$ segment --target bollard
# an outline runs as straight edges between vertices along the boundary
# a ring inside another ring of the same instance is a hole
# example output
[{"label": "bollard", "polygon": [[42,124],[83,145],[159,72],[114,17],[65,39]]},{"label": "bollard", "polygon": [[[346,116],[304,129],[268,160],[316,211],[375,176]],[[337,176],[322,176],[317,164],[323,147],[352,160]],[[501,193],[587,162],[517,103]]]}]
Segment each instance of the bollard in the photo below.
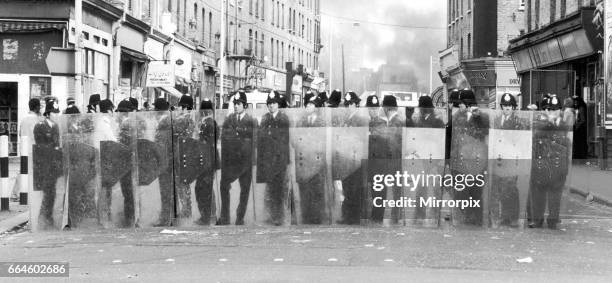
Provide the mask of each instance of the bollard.
[{"label": "bollard", "polygon": [[10,190],[8,187],[8,155],[8,147],[9,145],[8,140],[8,136],[4,135],[0,137],[0,190],[1,194],[0,203],[0,211],[8,211],[9,209]]},{"label": "bollard", "polygon": [[28,172],[29,142],[29,137],[22,137],[20,147],[21,156],[20,161],[20,177],[19,175],[20,192],[19,199],[20,205],[28,205],[28,187],[29,183]]}]

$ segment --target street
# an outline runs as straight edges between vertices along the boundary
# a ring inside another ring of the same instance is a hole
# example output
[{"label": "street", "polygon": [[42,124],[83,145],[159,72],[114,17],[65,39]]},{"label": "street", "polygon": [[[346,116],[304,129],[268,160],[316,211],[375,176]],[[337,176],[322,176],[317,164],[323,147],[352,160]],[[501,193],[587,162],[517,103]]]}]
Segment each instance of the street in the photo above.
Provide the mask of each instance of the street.
[{"label": "street", "polygon": [[[489,282],[506,281],[607,282],[612,274],[610,263],[610,251],[612,247],[612,208],[587,203],[573,194],[568,200],[567,209],[574,215],[564,215],[560,230],[536,229],[485,229],[445,227],[437,229],[413,227],[322,227],[294,226],[282,228],[255,227],[239,228],[234,227],[187,229],[167,228],[102,230],[36,233],[25,232],[5,235],[0,238],[2,262],[45,261],[65,261],[70,263],[70,280],[94,282],[128,280],[146,281],[241,282],[404,282],[412,281],[433,282],[445,281],[462,282],[485,281]],[[520,263],[516,260],[532,258],[531,263]]]}]

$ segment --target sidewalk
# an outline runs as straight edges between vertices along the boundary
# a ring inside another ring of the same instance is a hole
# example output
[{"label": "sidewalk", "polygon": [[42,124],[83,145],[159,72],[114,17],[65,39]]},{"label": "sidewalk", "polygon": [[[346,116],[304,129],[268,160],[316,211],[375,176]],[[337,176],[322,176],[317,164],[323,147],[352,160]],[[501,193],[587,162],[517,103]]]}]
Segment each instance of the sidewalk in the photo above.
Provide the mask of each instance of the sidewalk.
[{"label": "sidewalk", "polygon": [[570,179],[571,189],[573,193],[576,193],[585,197],[592,196],[594,201],[598,202],[605,205],[612,206],[612,171],[602,171],[595,165],[583,165],[587,162],[581,162],[581,164],[573,164],[571,171]]}]

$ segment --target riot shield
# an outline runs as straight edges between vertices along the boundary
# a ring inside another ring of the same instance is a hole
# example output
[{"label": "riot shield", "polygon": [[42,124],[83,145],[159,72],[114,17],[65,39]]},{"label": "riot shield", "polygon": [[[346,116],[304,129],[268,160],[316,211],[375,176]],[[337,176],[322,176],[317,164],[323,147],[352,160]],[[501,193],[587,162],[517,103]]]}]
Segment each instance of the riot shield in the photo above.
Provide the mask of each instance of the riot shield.
[{"label": "riot shield", "polygon": [[220,208],[216,210],[217,225],[243,224],[250,225],[255,224],[256,212],[254,199],[255,191],[253,190],[254,184],[253,168],[254,164],[254,131],[256,127],[256,121],[250,112],[246,111],[239,115],[232,110],[220,110],[215,112],[215,120],[219,126],[219,136],[220,168],[215,175],[214,184],[215,207]]},{"label": "riot shield", "polygon": [[470,108],[466,109],[454,109],[452,119],[452,132],[450,165],[452,180],[444,186],[452,197],[451,217],[453,225],[468,225],[481,226],[483,222],[483,212],[487,211],[488,197],[488,140],[490,124],[490,115],[487,109]]},{"label": "riot shield", "polygon": [[59,229],[63,228],[64,205],[67,185],[66,184],[64,174],[63,154],[60,142],[59,116],[53,116],[50,120],[42,117],[35,124],[33,130],[33,139],[31,159],[32,163],[33,186],[30,199],[30,223],[32,231],[38,231]]},{"label": "riot shield", "polygon": [[365,169],[362,163],[368,158],[368,128],[370,117],[367,108],[328,108],[332,124],[330,129],[331,175],[333,182],[333,190],[328,193],[328,202],[331,207],[332,224],[346,224],[351,225],[360,224],[363,218],[365,221],[364,204],[366,192]]},{"label": "riot shield", "polygon": [[440,208],[434,204],[436,200],[442,199],[442,192],[445,164],[445,154],[447,113],[446,109],[416,108],[410,117],[407,117],[407,121],[412,121],[411,125],[403,130],[402,145],[402,168],[406,177],[402,185],[402,189],[409,202],[403,207],[408,224],[417,224],[432,227],[438,227],[440,216]]},{"label": "riot shield", "polygon": [[95,122],[95,116],[92,114],[74,114],[72,115],[62,115],[59,123],[62,142],[64,166],[67,188],[67,216],[67,223],[64,224],[72,229],[76,228],[97,227],[99,223],[98,218],[97,203],[99,191],[99,150],[94,143]]},{"label": "riot shield", "polygon": [[98,216],[101,224],[106,228],[131,226],[134,213],[133,183],[133,164],[134,152],[131,142],[132,128],[131,121],[128,117],[129,113],[115,113],[111,114],[99,114],[94,117],[94,128],[93,143],[99,150],[100,154],[100,188],[98,196]]},{"label": "riot shield", "polygon": [[[141,227],[160,226],[170,226],[174,220],[174,184],[173,159],[172,118],[171,113],[167,111],[159,112],[137,112],[129,113],[128,117],[131,127],[131,134],[126,142],[133,147],[135,161],[132,166],[133,174],[132,183],[137,185],[130,188],[135,201],[135,208],[136,224]],[[130,191],[126,187],[125,192],[129,195]]]},{"label": "riot shield", "polygon": [[404,211],[401,207],[385,204],[389,201],[400,202],[403,197],[403,192],[402,187],[393,182],[384,182],[385,177],[390,176],[394,176],[402,171],[402,150],[403,130],[406,125],[405,108],[386,108],[376,109],[372,108],[367,110],[370,117],[369,128],[367,170],[367,180],[366,215],[370,223],[374,224],[395,225],[405,225],[405,219]]},{"label": "riot shield", "polygon": [[175,193],[178,221],[180,225],[186,226],[196,224],[205,225],[210,224],[212,208],[211,204],[214,168],[216,161],[216,125],[212,111],[206,113],[195,111],[184,112],[178,111],[173,113],[174,161],[175,185]]},{"label": "riot shield", "polygon": [[533,228],[547,227],[553,229],[557,228],[564,210],[564,201],[570,177],[572,156],[572,124],[565,121],[561,111],[535,112],[533,120],[532,162],[526,209],[528,227]]},{"label": "riot shield", "polygon": [[290,147],[289,132],[292,123],[286,109],[281,109],[275,114],[270,113],[267,109],[253,110],[253,116],[257,121],[257,126],[255,131],[256,165],[254,189],[254,202],[256,222],[263,225],[285,226],[291,223],[291,194],[292,179],[290,167],[291,162],[290,155]]},{"label": "riot shield", "polygon": [[307,109],[290,109],[285,112],[292,122],[290,130],[291,154],[290,176],[292,176],[291,194],[296,224],[330,224],[331,204],[328,200],[332,192],[328,176],[327,126],[329,122],[326,109],[320,108],[311,108]]},{"label": "riot shield", "polygon": [[489,165],[489,178],[490,189],[488,210],[488,224],[492,227],[504,226],[509,227],[523,227],[524,218],[520,211],[525,211],[525,203],[528,193],[531,156],[532,133],[531,128],[533,112],[529,111],[505,110],[491,111],[491,128],[489,132]]}]

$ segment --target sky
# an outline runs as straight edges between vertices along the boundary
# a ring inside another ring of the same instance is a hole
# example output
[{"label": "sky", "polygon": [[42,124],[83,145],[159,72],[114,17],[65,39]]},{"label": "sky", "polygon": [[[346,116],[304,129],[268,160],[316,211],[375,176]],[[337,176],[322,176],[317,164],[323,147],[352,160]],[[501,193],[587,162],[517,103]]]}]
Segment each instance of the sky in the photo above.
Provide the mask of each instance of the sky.
[{"label": "sky", "polygon": [[[322,72],[329,73],[330,57],[330,33],[332,37],[332,44],[333,84],[341,83],[341,46],[344,45],[345,55],[345,68],[346,72],[362,67],[371,68],[377,70],[379,66],[387,62],[401,63],[410,66],[419,84],[419,89],[423,91],[429,89],[429,72],[430,56],[434,56],[434,68],[436,64],[439,51],[445,49],[446,43],[446,0],[321,0],[322,28],[321,34],[323,47],[319,60]],[[409,27],[399,27],[374,24],[381,23]],[[440,84],[439,79],[434,78],[434,87]],[[359,22],[358,26],[354,25],[355,21]],[[417,27],[433,27],[431,28],[415,28]]]}]

